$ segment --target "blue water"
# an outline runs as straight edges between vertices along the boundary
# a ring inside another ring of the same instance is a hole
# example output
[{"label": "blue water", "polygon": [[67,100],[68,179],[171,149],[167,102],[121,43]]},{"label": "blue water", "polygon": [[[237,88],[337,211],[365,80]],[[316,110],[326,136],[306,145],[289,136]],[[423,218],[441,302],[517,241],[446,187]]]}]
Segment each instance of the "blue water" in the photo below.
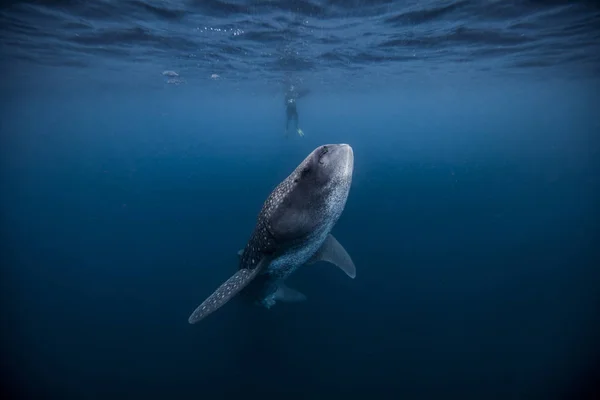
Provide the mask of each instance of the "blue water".
[{"label": "blue water", "polygon": [[[419,399],[591,399],[598,395],[600,316],[599,226],[600,182],[600,12],[595,2],[473,1],[97,1],[60,0],[3,3],[0,9],[0,194],[2,390],[16,398],[55,399],[217,399],[241,397]],[[269,311],[234,300],[196,326],[186,322],[194,308],[237,269],[237,251],[247,243],[263,201],[312,149],[326,143],[350,143],[355,155],[354,178],[347,205],[333,233],[354,259],[358,276],[353,280],[331,265],[320,263],[299,270],[287,283],[307,296],[306,303],[278,304]],[[284,138],[284,88],[291,83],[310,92],[298,101],[299,122],[306,135]]]}]

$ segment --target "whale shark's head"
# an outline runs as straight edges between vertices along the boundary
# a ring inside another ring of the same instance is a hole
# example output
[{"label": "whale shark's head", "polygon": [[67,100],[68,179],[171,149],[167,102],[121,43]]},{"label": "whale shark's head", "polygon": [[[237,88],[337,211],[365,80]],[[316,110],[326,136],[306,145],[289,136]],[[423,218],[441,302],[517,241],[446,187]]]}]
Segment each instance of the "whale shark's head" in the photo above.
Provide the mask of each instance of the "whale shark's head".
[{"label": "whale shark's head", "polygon": [[312,178],[313,186],[315,182],[318,186],[311,189],[316,189],[320,186],[329,186],[332,184],[337,184],[341,181],[351,180],[353,169],[354,156],[352,148],[346,144],[332,144],[320,146],[313,150],[300,165],[295,172],[300,172],[300,176],[297,177],[299,181],[304,180],[310,181]]},{"label": "whale shark's head", "polygon": [[305,199],[310,199],[311,203],[324,200],[334,191],[341,187],[346,188],[351,182],[353,170],[354,157],[352,148],[346,144],[332,144],[320,146],[311,152],[292,174],[295,186],[291,191],[294,195],[299,196]]},{"label": "whale shark's head", "polygon": [[274,191],[272,195],[275,205],[272,215],[269,216],[269,228],[272,234],[278,241],[295,240],[305,238],[314,232],[318,232],[320,227],[330,226],[336,222],[344,208],[351,184],[354,161],[353,149],[348,144],[331,144],[317,147],[303,161]]}]

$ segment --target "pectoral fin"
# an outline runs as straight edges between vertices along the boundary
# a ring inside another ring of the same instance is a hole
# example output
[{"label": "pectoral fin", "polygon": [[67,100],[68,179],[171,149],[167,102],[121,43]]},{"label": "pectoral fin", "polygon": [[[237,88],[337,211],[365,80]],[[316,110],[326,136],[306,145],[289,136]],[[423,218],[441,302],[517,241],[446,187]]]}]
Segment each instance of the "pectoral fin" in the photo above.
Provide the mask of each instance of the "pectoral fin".
[{"label": "pectoral fin", "polygon": [[333,235],[329,234],[321,247],[313,256],[309,261],[308,264],[312,264],[318,261],[325,261],[335,265],[346,273],[350,278],[354,279],[356,275],[356,268],[351,258],[342,245],[335,239]]},{"label": "pectoral fin", "polygon": [[263,258],[259,263],[255,269],[240,269],[226,281],[203,302],[193,312],[188,319],[189,324],[194,324],[198,322],[220,308],[225,304],[245,287],[258,275],[265,265],[268,265],[269,260],[267,258]]},{"label": "pectoral fin", "polygon": [[301,302],[306,300],[306,296],[300,292],[294,289],[287,287],[283,282],[279,282],[277,290],[274,295],[274,299],[278,301],[287,302]]}]

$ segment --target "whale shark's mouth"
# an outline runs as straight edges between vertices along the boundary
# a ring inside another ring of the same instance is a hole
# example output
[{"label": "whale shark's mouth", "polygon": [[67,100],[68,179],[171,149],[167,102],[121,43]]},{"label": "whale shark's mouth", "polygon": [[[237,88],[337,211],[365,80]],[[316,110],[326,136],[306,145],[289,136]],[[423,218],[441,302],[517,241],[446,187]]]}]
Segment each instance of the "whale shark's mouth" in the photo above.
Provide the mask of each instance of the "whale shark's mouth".
[{"label": "whale shark's mouth", "polygon": [[353,150],[351,146],[346,144],[341,144],[341,146],[343,146],[347,153],[343,171],[344,176],[352,175],[353,169],[353,163],[354,159]]}]

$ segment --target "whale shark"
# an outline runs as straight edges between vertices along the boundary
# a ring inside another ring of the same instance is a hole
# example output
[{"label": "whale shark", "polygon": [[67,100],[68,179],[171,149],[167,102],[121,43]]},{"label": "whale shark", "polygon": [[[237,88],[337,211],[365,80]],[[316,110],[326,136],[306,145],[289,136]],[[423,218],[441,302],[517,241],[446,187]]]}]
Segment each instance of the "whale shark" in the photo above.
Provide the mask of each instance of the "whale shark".
[{"label": "whale shark", "polygon": [[189,324],[196,324],[220,308],[237,295],[268,309],[278,302],[297,302],[306,300],[306,296],[300,292],[287,286],[284,281],[295,271],[302,266],[324,261],[336,266],[354,280],[356,273],[356,268],[349,254],[331,233],[333,228],[344,210],[351,186],[354,163],[353,148],[347,144],[329,144],[317,147],[273,190],[264,203],[258,217],[253,231],[245,247],[238,252],[239,259],[238,270],[197,307],[188,318]]}]

